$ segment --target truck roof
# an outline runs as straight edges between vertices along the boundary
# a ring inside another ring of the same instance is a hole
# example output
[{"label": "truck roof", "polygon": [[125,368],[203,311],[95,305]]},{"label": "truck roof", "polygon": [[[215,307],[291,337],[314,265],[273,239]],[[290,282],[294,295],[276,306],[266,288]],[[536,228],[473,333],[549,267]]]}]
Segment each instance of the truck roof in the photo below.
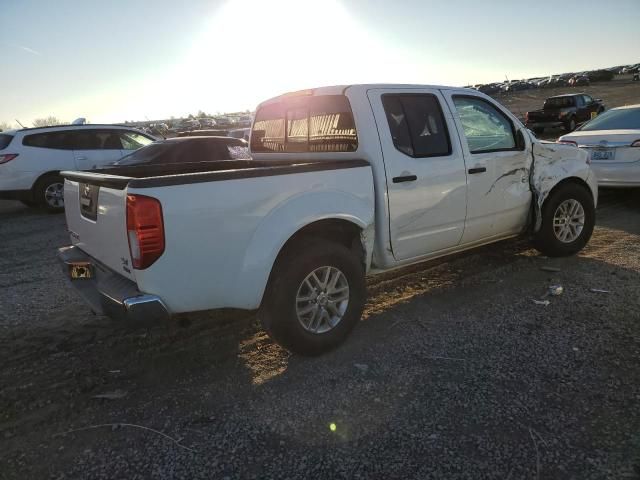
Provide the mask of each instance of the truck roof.
[{"label": "truck roof", "polygon": [[[329,86],[325,86],[296,91],[288,92],[261,102],[260,106],[279,101],[285,98],[297,96],[339,95],[343,95],[347,89],[361,90],[366,91],[373,88],[424,88],[446,90],[453,89],[460,90],[464,90],[464,87],[443,86],[437,85],[413,84],[373,83],[369,84],[350,84]],[[476,89],[471,91],[477,93]]]}]

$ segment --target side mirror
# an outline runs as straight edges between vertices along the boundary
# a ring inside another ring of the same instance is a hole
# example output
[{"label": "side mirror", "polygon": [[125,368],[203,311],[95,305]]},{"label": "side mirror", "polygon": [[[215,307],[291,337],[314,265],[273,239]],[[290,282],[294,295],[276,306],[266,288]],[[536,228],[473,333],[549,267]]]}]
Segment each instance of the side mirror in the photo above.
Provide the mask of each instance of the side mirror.
[{"label": "side mirror", "polygon": [[526,145],[526,141],[525,140],[524,135],[521,129],[518,129],[516,135],[516,145],[517,149],[522,151],[525,150]]}]

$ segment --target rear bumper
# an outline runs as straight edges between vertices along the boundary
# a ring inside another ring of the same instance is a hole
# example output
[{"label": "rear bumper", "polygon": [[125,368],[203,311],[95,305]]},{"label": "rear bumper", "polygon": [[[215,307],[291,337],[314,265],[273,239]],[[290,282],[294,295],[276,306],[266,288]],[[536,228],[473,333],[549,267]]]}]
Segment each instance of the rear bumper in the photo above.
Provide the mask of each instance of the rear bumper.
[{"label": "rear bumper", "polygon": [[[170,313],[163,301],[158,296],[143,293],[138,290],[135,283],[111,270],[75,246],[69,246],[58,249],[58,258],[60,262],[65,276],[81,295],[95,313],[108,316],[115,319],[141,323],[145,323],[168,320]],[[94,277],[90,279],[81,279],[71,280],[69,272],[70,268],[75,263],[89,263],[93,269]]]},{"label": "rear bumper", "polygon": [[0,199],[5,200],[33,201],[33,195],[31,190],[0,190]]},{"label": "rear bumper", "polygon": [[591,167],[598,181],[599,187],[640,187],[640,161],[624,163],[622,162],[606,162],[592,162]]}]

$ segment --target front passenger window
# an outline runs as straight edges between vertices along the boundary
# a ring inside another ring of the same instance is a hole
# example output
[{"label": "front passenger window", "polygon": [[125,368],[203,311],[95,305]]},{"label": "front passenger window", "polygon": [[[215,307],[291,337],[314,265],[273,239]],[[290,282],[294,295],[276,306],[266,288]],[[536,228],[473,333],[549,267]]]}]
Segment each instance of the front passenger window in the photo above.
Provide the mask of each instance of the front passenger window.
[{"label": "front passenger window", "polygon": [[513,124],[509,118],[488,102],[482,99],[468,96],[452,96],[467,141],[469,150],[472,154],[501,151],[517,150]]}]

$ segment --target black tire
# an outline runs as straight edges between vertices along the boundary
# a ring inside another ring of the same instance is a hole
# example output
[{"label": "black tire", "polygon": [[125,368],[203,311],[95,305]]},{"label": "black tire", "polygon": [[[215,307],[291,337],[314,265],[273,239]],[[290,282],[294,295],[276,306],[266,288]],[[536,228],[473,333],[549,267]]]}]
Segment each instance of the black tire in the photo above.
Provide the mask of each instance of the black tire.
[{"label": "black tire", "polygon": [[[583,249],[591,237],[595,222],[595,209],[592,195],[586,187],[575,183],[564,183],[555,188],[545,201],[542,208],[542,222],[540,230],[534,236],[534,246],[542,253],[550,257],[557,257],[573,255]],[[554,230],[554,216],[560,205],[567,200],[575,200],[582,206],[585,216],[583,227],[577,238],[570,242],[564,242],[559,239]]]},{"label": "black tire", "polygon": [[574,117],[570,117],[568,121],[565,123],[564,128],[566,132],[570,132],[574,131],[577,125]]},{"label": "black tire", "polygon": [[[366,290],[365,275],[361,261],[356,254],[340,244],[330,241],[304,238],[281,254],[273,271],[258,315],[266,331],[274,340],[285,348],[297,354],[312,356],[332,350],[342,343],[361,318],[366,298]],[[333,267],[342,272],[348,283],[349,291],[348,305],[340,321],[331,329],[323,333],[313,333],[305,329],[299,320],[296,308],[296,298],[300,287],[307,276],[317,269],[326,266]]]},{"label": "black tire", "polygon": [[37,205],[52,213],[62,212],[64,209],[64,199],[57,199],[57,201],[53,201],[50,194],[50,189],[55,186],[64,185],[64,179],[56,174],[49,174],[38,180],[34,188],[33,193],[34,200]]},{"label": "black tire", "polygon": [[536,135],[540,135],[544,133],[544,127],[537,127],[533,129],[533,130]]},{"label": "black tire", "polygon": [[26,206],[30,208],[34,208],[39,206],[38,205],[35,201],[31,200],[23,200],[25,199],[19,201]]}]

